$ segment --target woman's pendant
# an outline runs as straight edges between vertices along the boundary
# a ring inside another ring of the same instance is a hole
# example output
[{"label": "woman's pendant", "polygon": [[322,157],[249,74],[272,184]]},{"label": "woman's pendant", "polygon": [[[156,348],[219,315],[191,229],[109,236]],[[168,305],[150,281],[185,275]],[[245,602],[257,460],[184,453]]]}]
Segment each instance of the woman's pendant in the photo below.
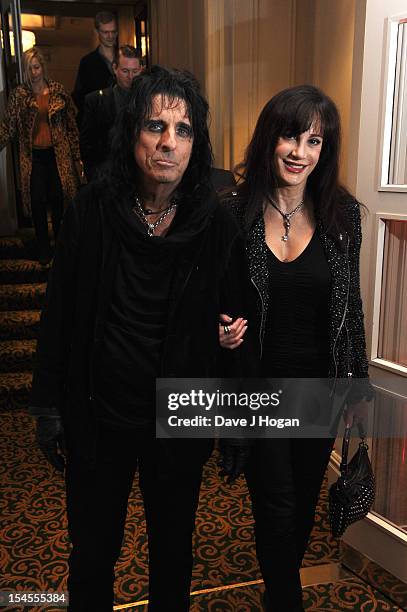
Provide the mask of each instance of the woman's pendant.
[{"label": "woman's pendant", "polygon": [[290,224],[290,220],[286,217],[284,217],[284,221],[285,233],[282,237],[282,241],[287,242],[289,237]]}]

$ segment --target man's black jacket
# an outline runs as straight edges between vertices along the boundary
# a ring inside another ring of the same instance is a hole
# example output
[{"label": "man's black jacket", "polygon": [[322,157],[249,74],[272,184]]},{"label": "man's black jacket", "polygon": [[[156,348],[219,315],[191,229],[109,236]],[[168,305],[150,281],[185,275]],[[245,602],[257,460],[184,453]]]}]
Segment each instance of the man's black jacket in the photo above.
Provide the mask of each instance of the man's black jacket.
[{"label": "man's black jacket", "polygon": [[75,104],[78,110],[78,115],[77,119],[79,127],[81,125],[85,96],[91,92],[109,87],[113,83],[114,78],[105,61],[101,55],[98,47],[95,50],[81,58],[72,96]]},{"label": "man's black jacket", "polygon": [[81,158],[83,162],[86,178],[90,181],[93,177],[97,168],[101,164],[107,159],[109,148],[109,134],[115,120],[117,112],[113,86],[88,93],[86,97],[83,112],[80,131],[80,144]]},{"label": "man's black jacket", "polygon": [[[102,344],[105,322],[110,304],[111,293],[120,251],[120,246],[107,219],[106,206],[114,206],[114,200],[102,194],[97,183],[86,186],[66,212],[61,229],[53,265],[50,273],[37,348],[37,359],[34,371],[31,406],[44,408],[57,406],[63,415],[65,424],[75,428],[78,436],[88,436],[94,428],[93,402],[87,401],[92,393],[92,357]],[[220,349],[218,339],[219,313],[226,312],[233,317],[243,316],[252,321],[254,317],[248,312],[248,304],[253,303],[252,287],[249,281],[243,238],[236,222],[229,210],[219,204],[214,191],[206,191],[210,199],[208,218],[204,228],[191,243],[187,243],[177,255],[170,294],[168,320],[159,374],[163,377],[187,377],[250,376],[256,369],[256,351],[255,340],[248,337],[238,350],[230,351]],[[185,204],[193,207],[195,198],[191,197]]]}]

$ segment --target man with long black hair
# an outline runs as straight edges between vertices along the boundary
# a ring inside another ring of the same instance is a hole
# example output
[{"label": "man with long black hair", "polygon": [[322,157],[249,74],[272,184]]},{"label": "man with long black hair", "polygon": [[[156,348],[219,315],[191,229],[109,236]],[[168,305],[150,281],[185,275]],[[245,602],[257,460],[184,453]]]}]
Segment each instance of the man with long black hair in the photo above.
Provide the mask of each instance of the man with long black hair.
[{"label": "man with long black hair", "polygon": [[[120,553],[129,494],[137,468],[145,507],[149,545],[149,611],[182,612],[188,610],[192,560],[191,541],[203,467],[213,448],[210,440],[157,440],[154,436],[154,386],[156,377],[219,377],[221,370],[218,336],[218,312],[245,313],[244,297],[245,259],[243,243],[237,225],[228,211],[220,207],[210,180],[212,156],[207,124],[208,106],[192,74],[156,67],[135,78],[127,104],[122,108],[113,130],[110,160],[98,180],[83,189],[65,216],[51,274],[42,319],[33,384],[32,412],[37,418],[37,438],[44,453],[56,468],[63,469],[64,458],[59,451],[64,432],[67,450],[66,478],[69,533],[73,548],[69,563],[70,611],[112,610],[114,565]],[[238,375],[244,368],[242,351],[229,371]],[[233,358],[237,351],[225,351],[227,358]]]}]

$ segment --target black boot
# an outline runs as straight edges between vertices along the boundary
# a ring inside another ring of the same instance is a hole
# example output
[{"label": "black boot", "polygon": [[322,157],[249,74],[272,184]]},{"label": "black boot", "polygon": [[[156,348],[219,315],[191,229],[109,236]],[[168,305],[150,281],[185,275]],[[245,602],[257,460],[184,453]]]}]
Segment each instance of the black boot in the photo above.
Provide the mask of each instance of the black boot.
[{"label": "black boot", "polygon": [[47,244],[39,243],[38,246],[38,261],[41,265],[45,266],[49,264],[50,263],[52,259],[52,255],[51,250],[49,243]]}]

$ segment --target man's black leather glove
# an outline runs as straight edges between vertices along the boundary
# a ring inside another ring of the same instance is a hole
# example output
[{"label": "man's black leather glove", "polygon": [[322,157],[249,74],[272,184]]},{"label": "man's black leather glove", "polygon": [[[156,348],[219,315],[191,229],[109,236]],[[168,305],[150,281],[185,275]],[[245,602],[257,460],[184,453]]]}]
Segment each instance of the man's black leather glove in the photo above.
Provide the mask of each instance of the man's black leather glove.
[{"label": "man's black leather glove", "polygon": [[46,458],[53,467],[58,471],[63,472],[65,467],[65,460],[64,456],[66,453],[63,427],[61,416],[37,416],[36,440],[38,445]]},{"label": "man's black leather glove", "polygon": [[252,440],[244,439],[221,439],[219,445],[220,452],[221,456],[218,464],[221,469],[219,473],[220,476],[227,476],[227,483],[231,484],[242,474],[247,463],[250,455]]}]

